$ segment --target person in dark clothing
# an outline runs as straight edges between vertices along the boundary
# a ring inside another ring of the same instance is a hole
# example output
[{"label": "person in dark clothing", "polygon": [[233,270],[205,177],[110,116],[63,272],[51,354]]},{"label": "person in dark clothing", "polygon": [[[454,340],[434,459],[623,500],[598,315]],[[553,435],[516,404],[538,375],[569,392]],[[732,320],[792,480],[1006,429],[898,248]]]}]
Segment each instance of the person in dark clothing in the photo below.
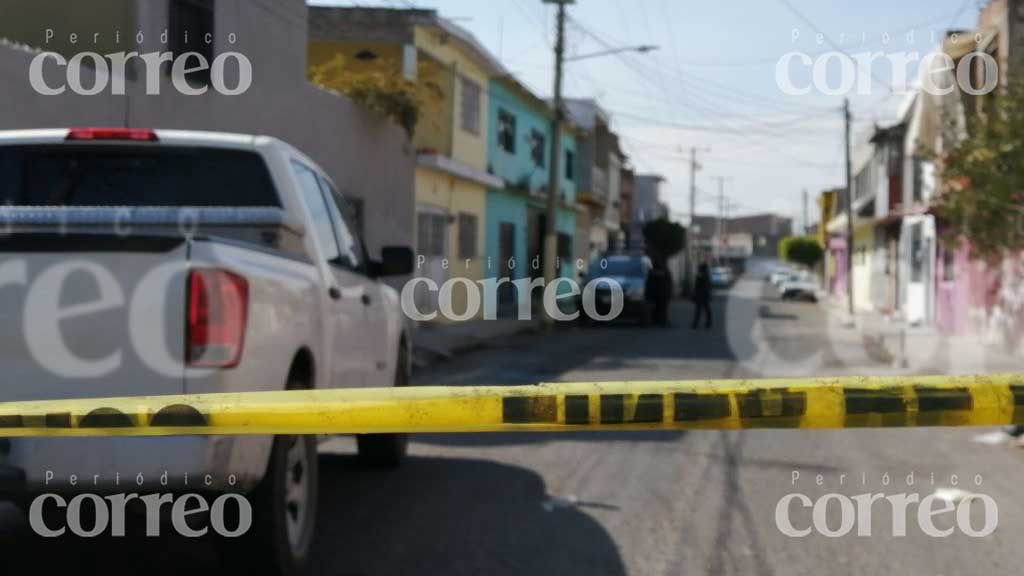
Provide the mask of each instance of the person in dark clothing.
[{"label": "person in dark clothing", "polygon": [[659,326],[669,326],[668,312],[669,302],[671,295],[671,276],[668,270],[666,262],[661,258],[655,258],[652,262],[652,269],[648,275],[645,290],[653,304],[652,319]]},{"label": "person in dark clothing", "polygon": [[711,301],[712,293],[709,268],[707,264],[701,264],[698,269],[697,275],[695,279],[694,302],[694,314],[691,328],[696,329],[700,321],[702,314],[705,319],[705,328],[710,329],[712,325]]}]

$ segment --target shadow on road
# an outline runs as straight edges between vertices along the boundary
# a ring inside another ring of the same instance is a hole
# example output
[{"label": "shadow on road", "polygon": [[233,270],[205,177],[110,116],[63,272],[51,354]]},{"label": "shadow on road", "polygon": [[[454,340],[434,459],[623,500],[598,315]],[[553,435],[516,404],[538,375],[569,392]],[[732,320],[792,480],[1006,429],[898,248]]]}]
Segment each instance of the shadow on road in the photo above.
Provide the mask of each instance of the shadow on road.
[{"label": "shadow on road", "polygon": [[[583,368],[592,372],[643,371],[659,365],[661,360],[674,361],[729,362],[737,358],[726,336],[726,297],[718,294],[713,301],[714,328],[691,330],[689,326],[693,308],[690,302],[674,301],[670,311],[671,327],[665,328],[615,323],[597,326],[575,326],[557,329],[546,335],[511,339],[497,346],[457,356],[451,362],[414,374],[416,385],[468,385],[491,384],[512,385],[562,381],[564,374]],[[755,307],[746,321],[749,325],[757,315]],[[743,342],[741,349],[753,348],[753,344]],[[740,307],[744,314],[748,307]]]},{"label": "shadow on road", "polygon": [[[542,478],[528,469],[481,460],[410,458],[399,469],[385,470],[361,466],[354,456],[325,455],[321,457],[320,515],[308,574],[339,575],[460,574],[516,575],[523,574],[625,574],[624,564],[610,535],[584,510],[618,511],[614,502],[569,502],[549,497]],[[170,526],[164,527],[162,538],[146,538],[144,526],[129,527],[127,538],[93,538],[63,537],[51,540],[39,539],[25,526],[0,533],[0,574],[28,573],[51,574],[156,575],[225,573],[214,542],[209,539],[190,540],[174,535]]]},{"label": "shadow on road", "polygon": [[7,519],[18,518],[18,526],[8,526],[8,530],[0,535],[0,574],[42,574],[124,576],[143,574],[150,576],[170,576],[183,573],[223,573],[214,542],[210,538],[189,539],[176,535],[168,522],[161,526],[161,537],[146,537],[144,521],[137,518],[126,518],[126,537],[114,538],[107,535],[85,538],[66,533],[58,538],[46,539],[34,535],[19,513],[6,509]]},{"label": "shadow on road", "polygon": [[[625,568],[613,539],[597,522],[574,505],[544,506],[549,500],[542,478],[525,468],[479,460],[410,458],[398,471],[364,468],[352,456],[325,456],[320,460],[324,481],[321,499],[322,521],[315,542],[311,574],[335,575],[444,574],[532,575],[557,574],[625,574]],[[615,510],[606,503],[582,503],[578,507]]]}]

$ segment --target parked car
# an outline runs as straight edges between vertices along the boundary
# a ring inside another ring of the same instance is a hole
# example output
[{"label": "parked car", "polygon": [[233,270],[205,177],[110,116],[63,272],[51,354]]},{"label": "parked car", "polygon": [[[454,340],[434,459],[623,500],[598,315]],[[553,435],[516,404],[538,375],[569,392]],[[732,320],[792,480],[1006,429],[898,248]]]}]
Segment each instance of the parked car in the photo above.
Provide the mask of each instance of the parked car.
[{"label": "parked car", "polygon": [[818,287],[817,283],[805,278],[799,278],[785,281],[781,284],[779,288],[780,295],[783,300],[787,300],[811,302],[817,302]]},{"label": "parked car", "polygon": [[715,288],[728,288],[734,283],[734,276],[731,268],[724,266],[719,266],[717,267],[712,267],[709,272],[711,285]]},{"label": "parked car", "polygon": [[789,283],[813,280],[813,275],[806,270],[792,269],[790,270],[779,274],[773,278],[773,284],[781,295],[782,286]]},{"label": "parked car", "polygon": [[[620,317],[638,319],[643,322],[650,321],[653,306],[647,295],[647,280],[653,267],[650,258],[641,254],[612,254],[592,261],[585,279],[586,283],[601,279],[607,281],[596,284],[595,295],[595,306],[599,314],[604,315],[608,314],[612,305],[612,289],[610,283],[614,283],[621,287],[623,295],[623,310]],[[585,314],[580,314],[583,319]]]},{"label": "parked car", "polygon": [[[0,240],[6,272],[0,308],[5,327],[0,338],[0,362],[4,366],[1,401],[408,385],[411,350],[397,292],[382,282],[383,277],[411,274],[413,255],[409,248],[385,248],[380,262],[369,259],[336,186],[312,160],[286,143],[270,137],[201,132],[125,129],[0,131],[0,215],[8,233]],[[181,436],[152,438],[16,438],[4,441],[0,455],[0,491],[24,503],[38,492],[125,491],[124,477],[144,478],[155,492],[173,490],[175,478],[210,479],[202,491],[249,493],[254,519],[239,559],[259,572],[300,573],[307,556],[316,520],[318,485],[316,436]],[[404,435],[359,436],[359,455],[375,462],[396,465],[407,449]],[[72,485],[65,473],[46,479],[47,470],[71,473],[91,481]],[[171,479],[170,489],[154,484],[163,474]],[[128,492],[144,490],[131,481]]]},{"label": "parked car", "polygon": [[795,271],[790,268],[779,268],[773,271],[772,271],[768,278],[769,283],[776,287],[780,286],[784,282],[789,280],[795,275]]}]

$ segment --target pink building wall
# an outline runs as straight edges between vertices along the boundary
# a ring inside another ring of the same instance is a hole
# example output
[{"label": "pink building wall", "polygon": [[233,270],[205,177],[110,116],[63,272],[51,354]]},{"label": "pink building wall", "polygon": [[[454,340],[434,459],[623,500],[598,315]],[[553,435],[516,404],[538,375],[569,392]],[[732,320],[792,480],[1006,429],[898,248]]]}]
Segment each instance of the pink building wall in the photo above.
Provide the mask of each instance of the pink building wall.
[{"label": "pink building wall", "polygon": [[936,302],[935,317],[937,326],[944,332],[954,334],[961,334],[966,332],[968,324],[968,316],[970,288],[969,270],[970,266],[969,255],[969,247],[963,246],[954,249],[952,259],[953,269],[947,281],[946,260],[946,255],[950,248],[940,245],[936,260],[935,280],[936,292]]},{"label": "pink building wall", "polygon": [[989,337],[995,337],[1014,346],[1024,333],[1024,254],[1010,256],[996,263],[973,259],[969,247],[961,246],[953,250],[953,269],[947,280],[944,254],[947,248],[940,246],[936,266],[936,324],[943,332],[956,335],[973,334]]},{"label": "pink building wall", "polygon": [[831,253],[835,267],[833,276],[829,280],[828,290],[830,295],[834,297],[845,297],[847,293],[846,291],[847,271],[847,255],[844,239],[832,237],[829,241],[829,250]]}]

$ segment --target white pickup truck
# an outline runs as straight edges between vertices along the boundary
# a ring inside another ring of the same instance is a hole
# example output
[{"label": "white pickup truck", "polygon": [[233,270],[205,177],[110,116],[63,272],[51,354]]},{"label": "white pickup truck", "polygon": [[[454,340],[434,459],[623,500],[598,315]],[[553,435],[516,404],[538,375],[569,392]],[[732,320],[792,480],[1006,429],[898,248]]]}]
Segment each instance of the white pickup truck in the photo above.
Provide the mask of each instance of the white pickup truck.
[{"label": "white pickup truck", "polygon": [[[380,280],[412,273],[413,255],[407,247],[384,248],[381,261],[368,259],[346,202],[320,167],[296,149],[272,137],[184,131],[88,128],[0,132],[0,401],[325,388],[405,386],[409,380],[410,344],[397,293]],[[254,516],[245,555],[264,572],[294,573],[302,569],[314,530],[317,504],[317,437],[290,437],[183,436],[166,438],[0,439],[0,493],[17,501],[48,492],[241,492],[249,494]],[[359,436],[360,455],[382,464],[396,464],[406,452],[402,435]]]}]

